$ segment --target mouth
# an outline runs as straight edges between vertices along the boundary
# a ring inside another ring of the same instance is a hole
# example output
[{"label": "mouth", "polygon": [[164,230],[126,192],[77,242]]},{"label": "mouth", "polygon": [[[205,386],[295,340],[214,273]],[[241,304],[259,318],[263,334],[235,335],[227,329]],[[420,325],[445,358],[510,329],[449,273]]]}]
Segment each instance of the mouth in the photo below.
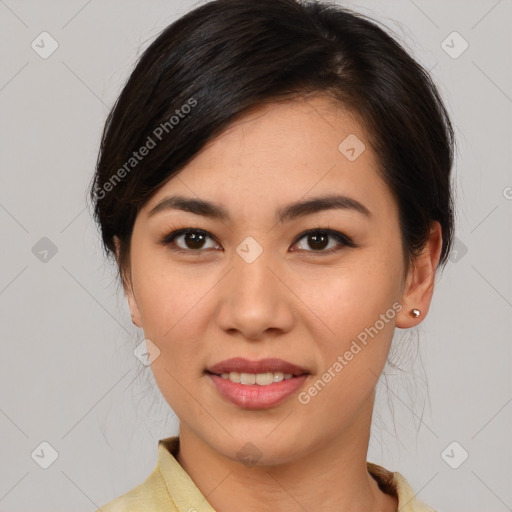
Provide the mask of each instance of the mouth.
[{"label": "mouth", "polygon": [[310,374],[306,369],[281,359],[264,359],[257,361],[252,361],[242,358],[232,358],[218,363],[206,369],[205,373],[220,396],[228,402],[242,409],[258,410],[267,409],[279,406],[298,392],[305,384]]},{"label": "mouth", "polygon": [[244,409],[260,410],[275,407],[284,402],[300,390],[310,375],[309,371],[297,365],[281,359],[264,359],[257,361],[252,361],[242,358],[232,358],[218,363],[206,369],[205,373],[210,379],[215,388],[223,398],[232,404]]},{"label": "mouth", "polygon": [[[207,371],[205,372],[207,374],[227,380],[233,383],[236,383],[244,385],[252,385],[267,386],[271,384],[300,377],[300,375],[285,374],[281,372],[273,372],[257,373],[257,374],[242,372],[244,373],[233,372],[217,374]],[[301,374],[305,376],[306,374]]]},{"label": "mouth", "polygon": [[232,382],[248,385],[258,385],[263,386],[310,374],[307,370],[297,365],[281,359],[273,358],[262,359],[257,361],[253,361],[243,358],[232,358],[220,362],[204,370],[208,374],[215,375]]}]

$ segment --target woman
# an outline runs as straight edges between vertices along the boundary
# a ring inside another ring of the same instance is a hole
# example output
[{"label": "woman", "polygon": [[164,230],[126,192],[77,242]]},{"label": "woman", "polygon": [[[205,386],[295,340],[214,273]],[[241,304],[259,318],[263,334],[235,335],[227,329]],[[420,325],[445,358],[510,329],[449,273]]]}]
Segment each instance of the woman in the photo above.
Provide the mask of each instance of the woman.
[{"label": "woman", "polygon": [[376,384],[386,362],[395,328],[411,329],[426,317],[432,297],[436,272],[447,260],[452,239],[453,215],[450,176],[453,152],[453,131],[445,109],[430,76],[386,32],[362,16],[333,5],[282,0],[214,0],[192,11],[165,29],[143,54],[106,122],[91,193],[106,252],[115,256],[134,324],[143,329],[147,347],[146,357],[162,394],[180,421],[179,435],[159,441],[157,467],[144,483],[103,507],[102,511],[218,511],[295,510],[415,512],[433,510],[419,501],[403,476],[366,461]]}]

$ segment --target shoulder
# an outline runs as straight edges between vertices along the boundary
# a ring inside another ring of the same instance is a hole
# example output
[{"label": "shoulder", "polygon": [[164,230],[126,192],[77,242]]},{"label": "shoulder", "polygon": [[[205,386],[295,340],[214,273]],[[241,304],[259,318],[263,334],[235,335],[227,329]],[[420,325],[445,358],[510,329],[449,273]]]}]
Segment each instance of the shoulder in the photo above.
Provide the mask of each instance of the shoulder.
[{"label": "shoulder", "polygon": [[436,510],[419,500],[419,499],[405,478],[398,472],[393,472],[393,480],[397,489],[399,498],[399,505],[402,506],[401,512],[436,512]]},{"label": "shoulder", "polygon": [[145,481],[125,494],[116,498],[112,501],[100,507],[96,512],[178,512],[178,509],[170,497],[164,480],[162,476],[158,465]]},{"label": "shoulder", "polygon": [[418,499],[416,494],[405,478],[398,472],[392,472],[378,465],[368,462],[367,463],[368,470],[378,483],[381,490],[387,494],[394,495],[398,500],[398,509],[402,512],[436,512],[435,510]]}]

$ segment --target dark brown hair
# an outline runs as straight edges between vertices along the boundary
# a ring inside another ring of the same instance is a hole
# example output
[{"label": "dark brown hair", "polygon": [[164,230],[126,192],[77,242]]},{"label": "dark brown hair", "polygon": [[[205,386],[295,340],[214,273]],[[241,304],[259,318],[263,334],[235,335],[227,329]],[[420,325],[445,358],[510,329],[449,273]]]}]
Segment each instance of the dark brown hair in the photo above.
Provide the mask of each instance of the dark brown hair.
[{"label": "dark brown hair", "polygon": [[446,109],[429,75],[393,37],[371,20],[334,4],[314,1],[276,0],[214,0],[196,8],[164,29],[142,55],[107,118],[90,193],[106,253],[110,255],[115,251],[114,236],[120,239],[119,269],[122,275],[129,258],[130,238],[138,211],[161,186],[187,164],[210,141],[246,110],[260,104],[317,92],[327,94],[358,115],[369,134],[369,141],[379,160],[382,175],[397,201],[404,251],[410,261],[422,249],[429,236],[431,221],[439,221],[442,228],[443,243],[440,264],[446,263],[452,241],[454,223],[450,174],[453,160],[453,131]]}]

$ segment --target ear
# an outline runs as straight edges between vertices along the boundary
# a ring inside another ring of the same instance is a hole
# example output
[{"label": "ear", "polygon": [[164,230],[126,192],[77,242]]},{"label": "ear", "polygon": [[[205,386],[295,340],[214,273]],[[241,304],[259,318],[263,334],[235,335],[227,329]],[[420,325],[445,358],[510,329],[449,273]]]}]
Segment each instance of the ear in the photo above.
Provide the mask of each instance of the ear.
[{"label": "ear", "polygon": [[[122,270],[121,272],[123,285],[124,290],[128,303],[131,314],[132,322],[135,325],[140,328],[142,328],[142,324],[140,312],[139,308],[136,301],[130,276],[126,276]],[[120,261],[120,247],[121,243],[119,238],[116,236],[114,236],[115,251],[115,255],[118,267],[121,271]]]},{"label": "ear", "polygon": [[[421,252],[412,262],[407,276],[401,303],[403,308],[397,315],[396,326],[400,328],[410,328],[420,323],[426,316],[428,312],[433,294],[436,274],[436,269],[440,258],[442,246],[442,230],[439,222],[432,221],[429,238]],[[411,312],[412,308],[420,311],[420,315],[416,318]]]}]

